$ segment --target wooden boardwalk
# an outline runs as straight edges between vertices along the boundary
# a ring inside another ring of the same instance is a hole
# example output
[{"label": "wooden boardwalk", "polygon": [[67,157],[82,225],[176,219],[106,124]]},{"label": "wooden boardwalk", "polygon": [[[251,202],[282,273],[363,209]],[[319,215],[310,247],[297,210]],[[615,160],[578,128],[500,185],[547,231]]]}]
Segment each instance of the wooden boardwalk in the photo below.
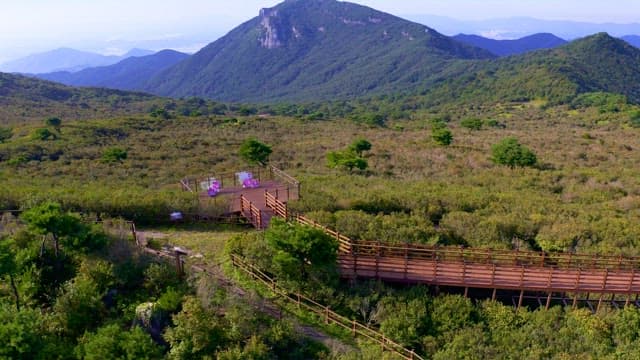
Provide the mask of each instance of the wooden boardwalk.
[{"label": "wooden boardwalk", "polygon": [[335,231],[302,216],[292,214],[288,211],[286,202],[280,201],[276,195],[266,192],[267,204],[275,215],[323,230],[339,242],[338,263],[342,277],[348,279],[378,279],[389,282],[424,284],[465,288],[465,294],[469,288],[493,289],[494,299],[497,290],[515,290],[520,292],[518,306],[522,304],[525,292],[542,293],[547,294],[546,308],[550,305],[553,293],[571,293],[576,304],[579,294],[599,294],[599,306],[605,295],[626,296],[626,304],[632,303],[632,296],[640,295],[640,258],[562,253],[550,253],[527,251],[512,251],[455,247],[424,246],[408,244],[391,245],[377,242],[355,241]]},{"label": "wooden boardwalk", "polygon": [[222,194],[232,196],[232,210],[241,213],[258,229],[266,229],[272,217],[276,216],[320,229],[337,240],[339,244],[338,264],[343,278],[354,279],[379,279],[383,281],[457,287],[465,288],[465,294],[469,288],[493,289],[494,299],[497,290],[515,290],[520,292],[518,306],[522,304],[525,292],[547,293],[547,308],[554,293],[572,293],[575,305],[579,294],[598,294],[601,304],[606,293],[614,297],[626,296],[626,303],[630,304],[632,296],[640,295],[640,258],[590,255],[586,254],[554,253],[523,251],[505,251],[473,248],[425,246],[406,244],[393,245],[376,242],[355,241],[335,231],[298,214],[293,214],[288,210],[287,201],[299,199],[300,183],[277,168],[270,168],[268,172],[264,172],[260,187],[255,189],[244,189],[234,186],[223,188]]}]

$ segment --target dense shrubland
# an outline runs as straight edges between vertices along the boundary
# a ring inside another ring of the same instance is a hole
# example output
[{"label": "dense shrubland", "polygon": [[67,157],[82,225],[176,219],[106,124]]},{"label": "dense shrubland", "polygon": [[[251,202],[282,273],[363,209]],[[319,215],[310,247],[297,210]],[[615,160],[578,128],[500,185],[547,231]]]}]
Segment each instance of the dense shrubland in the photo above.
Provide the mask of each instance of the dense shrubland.
[{"label": "dense shrubland", "polygon": [[287,321],[277,321],[255,310],[242,299],[230,294],[207,277],[180,278],[171,263],[165,263],[141,253],[130,240],[108,236],[100,225],[92,225],[78,215],[64,211],[58,204],[48,203],[32,208],[23,214],[20,222],[4,217],[0,231],[0,334],[4,340],[0,343],[0,358],[15,359],[161,359],[189,359],[206,357],[221,359],[287,359],[318,358],[327,352],[324,347],[296,333]]},{"label": "dense shrubland", "polygon": [[[196,100],[162,104],[142,115],[79,121],[63,118],[59,125],[37,122],[11,125],[0,141],[0,209],[29,209],[50,199],[83,216],[121,217],[151,226],[166,221],[171,211],[195,212],[199,208],[193,196],[180,190],[176,182],[184,176],[241,170],[244,163],[238,150],[247,138],[271,145],[269,161],[302,180],[303,198],[290,206],[354,239],[514,249],[640,255],[640,164],[637,116],[639,109],[610,94],[588,94],[568,106],[553,107],[537,102],[426,109],[423,105],[409,106],[410,98],[392,98],[339,104],[259,106],[216,105]],[[166,351],[177,359],[186,354],[217,354],[221,358],[240,358],[267,351],[266,358],[281,357],[304,340],[292,335],[291,328],[239,309],[236,317],[218,315],[238,301],[216,291],[203,294],[172,280],[174,275],[121,242],[109,241],[100,249],[63,242],[58,260],[53,254],[53,242],[46,242],[45,258],[39,257],[42,237],[32,230],[21,229],[2,239],[3,253],[15,254],[15,264],[3,258],[0,300],[1,333],[9,337],[19,326],[25,329],[20,341],[23,354],[64,354],[81,357],[105,349],[122,356],[140,357],[129,344],[138,343],[151,355]],[[305,255],[288,256],[279,252],[272,239],[257,236],[238,240],[242,253],[283,280],[284,285],[305,291],[346,315],[379,327],[391,337],[435,358],[502,358],[532,357],[636,358],[638,327],[636,310],[604,311],[592,317],[582,310],[522,311],[515,313],[505,306],[490,302],[477,305],[458,297],[432,297],[422,288],[399,290],[372,283],[342,288],[326,267],[306,270]],[[173,315],[172,331],[164,333],[168,346],[158,348],[148,334],[130,327],[139,304],[153,302]],[[536,154],[536,167],[502,166],[493,162],[492,146],[507,138],[513,138]],[[327,167],[327,153],[347,151],[367,161],[367,169],[353,173]],[[446,127],[455,139],[450,146],[439,146],[432,139],[432,128]],[[364,155],[352,146],[361,138],[372,146]],[[112,289],[119,291],[116,305],[105,304],[104,297]],[[22,307],[18,312],[9,273],[14,279]],[[32,134],[45,127],[53,136],[33,138]],[[281,230],[276,238],[292,233],[310,237],[305,231]],[[217,337],[229,328],[246,330]],[[69,308],[84,317],[69,316]]]}]

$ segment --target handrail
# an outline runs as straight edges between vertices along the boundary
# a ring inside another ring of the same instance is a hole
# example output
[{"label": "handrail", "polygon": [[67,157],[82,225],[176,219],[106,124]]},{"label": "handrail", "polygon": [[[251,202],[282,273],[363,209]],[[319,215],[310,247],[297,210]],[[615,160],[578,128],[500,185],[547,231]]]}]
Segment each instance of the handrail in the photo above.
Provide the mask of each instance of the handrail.
[{"label": "handrail", "polygon": [[297,186],[301,183],[300,182],[292,176],[288,174],[282,170],[270,164],[269,168],[272,173],[287,183],[291,184],[292,185]]},{"label": "handrail", "polygon": [[414,244],[392,244],[368,241],[354,240],[299,214],[294,215],[289,212],[286,204],[267,191],[267,205],[278,216],[320,229],[340,242],[340,253],[355,253],[359,255],[370,255],[377,256],[433,260],[440,262],[451,262],[496,265],[515,265],[519,266],[578,270],[576,269],[613,270],[640,270],[640,257],[633,257],[562,253],[553,253],[529,251],[496,250],[490,249],[458,247],[445,247]]},{"label": "handrail", "polygon": [[264,229],[264,221],[262,211],[257,207],[242,194],[241,194],[240,198],[241,212],[257,229]]},{"label": "handrail", "polygon": [[246,262],[239,256],[235,254],[231,254],[231,258],[233,266],[243,271],[252,277],[252,278],[261,282],[267,286],[275,293],[290,302],[303,307],[312,312],[323,317],[327,324],[333,323],[351,331],[354,336],[361,336],[377,342],[382,346],[383,350],[390,351],[404,359],[409,360],[425,360],[412,350],[406,348],[390,339],[383,334],[365,325],[361,324],[355,320],[351,320],[333,311],[327,306],[321,304],[299,293],[291,293],[282,287],[271,277],[256,267]]}]

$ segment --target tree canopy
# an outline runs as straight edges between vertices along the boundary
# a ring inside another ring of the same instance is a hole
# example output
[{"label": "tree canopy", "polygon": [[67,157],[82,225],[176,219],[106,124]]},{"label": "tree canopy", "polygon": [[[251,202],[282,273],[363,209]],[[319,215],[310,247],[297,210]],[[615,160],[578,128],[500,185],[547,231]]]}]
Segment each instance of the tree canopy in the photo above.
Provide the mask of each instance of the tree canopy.
[{"label": "tree canopy", "polygon": [[246,161],[251,164],[258,164],[264,166],[268,163],[272,150],[270,146],[263,143],[253,138],[245,140],[240,146],[239,153],[240,157]]},{"label": "tree canopy", "polygon": [[520,144],[516,138],[509,137],[492,146],[492,161],[497,164],[508,166],[512,169],[516,167],[533,167],[537,162],[537,157],[530,149]]}]

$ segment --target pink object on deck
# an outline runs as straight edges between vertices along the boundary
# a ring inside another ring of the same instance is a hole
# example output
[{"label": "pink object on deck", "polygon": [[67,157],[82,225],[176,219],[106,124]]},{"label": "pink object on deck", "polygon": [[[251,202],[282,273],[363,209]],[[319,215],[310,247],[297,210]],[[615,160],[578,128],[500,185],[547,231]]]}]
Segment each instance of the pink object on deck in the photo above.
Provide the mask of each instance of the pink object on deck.
[{"label": "pink object on deck", "polygon": [[243,186],[243,188],[258,188],[259,186],[259,182],[257,179],[251,178],[247,178],[249,179],[245,179],[242,184]]}]

